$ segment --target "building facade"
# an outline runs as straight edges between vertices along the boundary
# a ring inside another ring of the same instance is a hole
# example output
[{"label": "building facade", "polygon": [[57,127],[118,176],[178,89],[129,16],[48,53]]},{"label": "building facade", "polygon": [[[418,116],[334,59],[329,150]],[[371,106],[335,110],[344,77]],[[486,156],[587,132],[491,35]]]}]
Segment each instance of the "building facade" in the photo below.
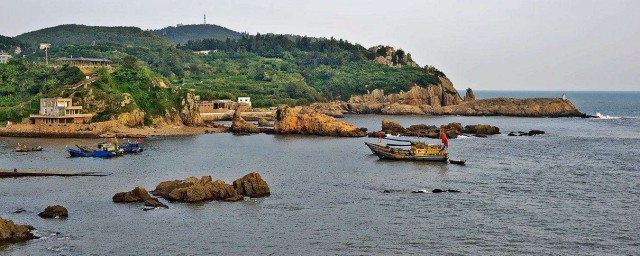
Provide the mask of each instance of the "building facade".
[{"label": "building facade", "polygon": [[245,105],[251,107],[251,104],[250,97],[238,97],[238,104],[241,105]]},{"label": "building facade", "polygon": [[12,56],[6,52],[2,51],[0,51],[0,64],[6,64]]},{"label": "building facade", "polygon": [[88,123],[94,114],[82,114],[82,106],[73,106],[71,98],[63,98],[57,97],[55,98],[40,98],[40,109],[39,113],[30,115],[31,124],[41,125],[42,124],[79,124]]}]

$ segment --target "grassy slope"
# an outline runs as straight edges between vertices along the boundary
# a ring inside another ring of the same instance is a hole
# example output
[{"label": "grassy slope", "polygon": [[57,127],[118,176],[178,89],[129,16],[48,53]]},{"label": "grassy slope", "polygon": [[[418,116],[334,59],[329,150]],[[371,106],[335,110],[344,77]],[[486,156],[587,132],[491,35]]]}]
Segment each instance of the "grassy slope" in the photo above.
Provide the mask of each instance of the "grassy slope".
[{"label": "grassy slope", "polygon": [[44,42],[52,44],[52,47],[59,47],[67,45],[89,45],[95,43],[101,44],[110,43],[131,46],[152,47],[150,48],[161,47],[169,47],[173,44],[166,39],[156,36],[151,33],[136,27],[106,27],[78,25],[60,25],[53,27],[47,28],[22,34],[16,37],[20,41],[31,46]]},{"label": "grassy slope", "polygon": [[201,24],[199,25],[186,25],[175,27],[172,26],[161,29],[150,31],[155,35],[165,38],[176,44],[184,44],[191,40],[197,40],[211,38],[222,40],[226,40],[228,38],[235,39],[239,38],[243,35],[240,33],[221,26],[208,24],[206,25]]}]

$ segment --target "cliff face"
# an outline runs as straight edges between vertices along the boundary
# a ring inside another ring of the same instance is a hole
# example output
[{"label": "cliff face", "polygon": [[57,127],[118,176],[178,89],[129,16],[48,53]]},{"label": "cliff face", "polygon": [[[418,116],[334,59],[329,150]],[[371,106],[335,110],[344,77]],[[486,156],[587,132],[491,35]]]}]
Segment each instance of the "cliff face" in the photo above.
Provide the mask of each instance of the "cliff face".
[{"label": "cliff face", "polygon": [[401,67],[403,66],[418,67],[418,64],[410,58],[412,54],[406,53],[402,50],[396,50],[392,47],[388,46],[379,45],[367,49],[371,52],[374,53],[376,57],[372,61],[377,63],[386,65],[392,67]]},{"label": "cliff face", "polygon": [[370,113],[393,114],[425,114],[424,107],[428,109],[460,104],[463,100],[453,86],[449,79],[445,77],[439,77],[441,85],[434,85],[424,88],[416,85],[407,92],[394,94],[385,95],[383,91],[377,89],[368,94],[362,95],[352,96],[344,108],[356,113]]},{"label": "cliff face", "polygon": [[274,133],[279,134],[301,134],[327,136],[356,137],[361,137],[366,135],[366,129],[360,129],[348,123],[338,121],[334,118],[309,109],[305,110],[298,108],[293,108],[286,106],[280,106],[276,113],[276,119],[274,123]]}]

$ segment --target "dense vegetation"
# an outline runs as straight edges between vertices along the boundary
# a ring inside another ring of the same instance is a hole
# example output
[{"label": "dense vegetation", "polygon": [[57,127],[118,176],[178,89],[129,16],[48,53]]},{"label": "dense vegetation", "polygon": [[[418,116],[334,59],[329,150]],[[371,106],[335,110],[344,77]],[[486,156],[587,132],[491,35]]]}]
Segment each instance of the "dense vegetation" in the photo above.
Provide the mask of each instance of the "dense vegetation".
[{"label": "dense vegetation", "polygon": [[253,96],[258,106],[268,106],[278,103],[303,104],[324,99],[332,100],[339,99],[347,99],[354,94],[361,94],[377,88],[390,92],[406,91],[414,84],[425,86],[439,83],[436,75],[443,75],[436,71],[427,71],[421,68],[407,67],[399,68],[373,63],[368,61],[383,53],[371,52],[361,46],[344,40],[328,39],[312,39],[305,37],[297,37],[294,41],[283,35],[258,35],[252,36],[243,36],[240,40],[229,39],[225,40],[209,39],[190,41],[179,48],[193,50],[218,50],[202,57],[209,68],[198,67],[182,80],[185,85],[197,88],[202,92],[210,91],[219,92],[211,97],[235,97],[245,95]]},{"label": "dense vegetation", "polygon": [[175,44],[182,44],[186,43],[190,40],[213,39],[226,40],[227,38],[236,39],[241,38],[242,34],[240,33],[221,26],[209,24],[199,24],[197,25],[189,25],[171,26],[161,29],[155,30],[151,30],[151,33],[169,40]]},{"label": "dense vegetation", "polygon": [[165,39],[154,35],[148,31],[144,31],[136,27],[106,27],[78,25],[61,25],[22,34],[15,38],[33,48],[40,43],[49,43],[54,47],[60,47],[68,45],[87,45],[107,43],[118,44],[125,46],[135,46],[153,48],[171,47],[172,43]]},{"label": "dense vegetation", "polygon": [[0,50],[3,51],[11,52],[16,46],[20,46],[21,44],[19,41],[13,38],[7,37],[0,35]]}]

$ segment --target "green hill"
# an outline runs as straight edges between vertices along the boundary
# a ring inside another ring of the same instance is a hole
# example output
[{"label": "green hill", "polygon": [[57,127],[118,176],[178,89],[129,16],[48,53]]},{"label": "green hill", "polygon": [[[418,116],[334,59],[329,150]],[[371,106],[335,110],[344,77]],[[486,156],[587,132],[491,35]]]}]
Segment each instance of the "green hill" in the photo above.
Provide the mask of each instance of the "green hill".
[{"label": "green hill", "polygon": [[0,35],[0,50],[7,51],[13,50],[14,47],[19,46],[21,45],[19,41],[13,38],[7,37]]},{"label": "green hill", "polygon": [[136,27],[110,27],[96,26],[74,25],[61,25],[53,27],[47,28],[22,34],[15,38],[28,45],[36,45],[44,42],[49,43],[54,47],[61,47],[67,45],[80,45],[103,44],[108,43],[129,46],[137,46],[153,48],[162,47],[169,47],[173,44],[166,39],[156,36],[149,32]]},{"label": "green hill", "polygon": [[211,39],[226,40],[227,38],[236,39],[241,38],[242,34],[224,27],[216,25],[204,24],[197,25],[183,25],[175,27],[171,26],[161,29],[150,31],[155,35],[165,38],[176,44],[184,44],[191,40]]}]

